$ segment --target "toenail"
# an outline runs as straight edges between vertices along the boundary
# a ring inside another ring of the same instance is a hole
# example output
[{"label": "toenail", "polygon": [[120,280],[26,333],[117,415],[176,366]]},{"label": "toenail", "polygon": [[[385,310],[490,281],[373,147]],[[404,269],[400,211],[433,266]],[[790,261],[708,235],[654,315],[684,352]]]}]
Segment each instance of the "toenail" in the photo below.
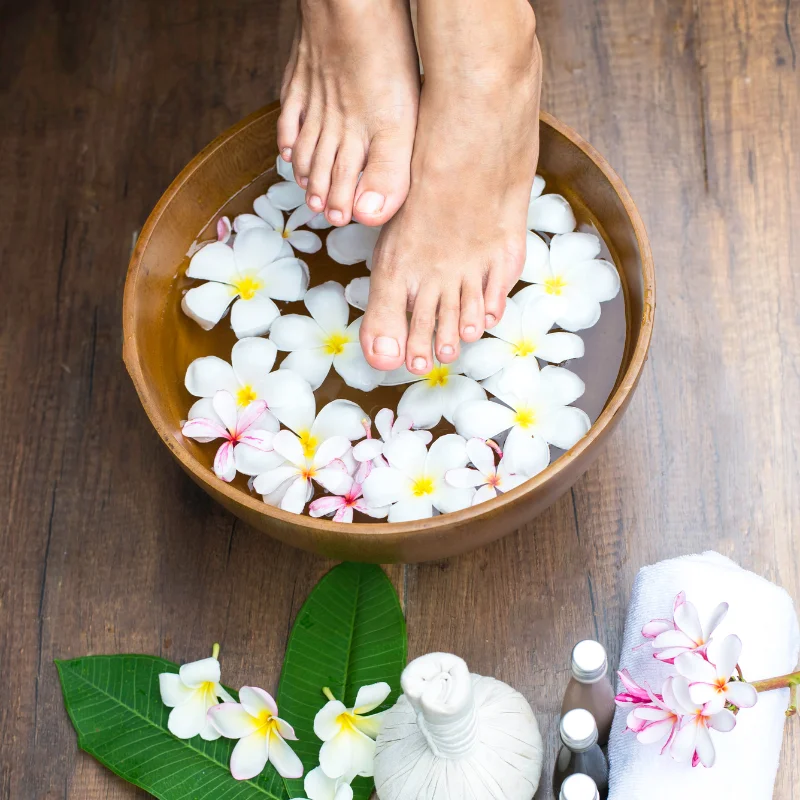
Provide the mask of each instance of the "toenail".
[{"label": "toenail", "polygon": [[470,335],[475,334],[476,330],[475,326],[471,325],[469,325],[464,328],[464,334],[466,335]]},{"label": "toenail", "polygon": [[285,161],[290,162],[292,155],[292,148],[286,146],[281,152],[282,157]]},{"label": "toenail", "polygon": [[315,208],[321,208],[323,204],[321,198],[316,195],[312,195],[309,200],[309,206]]},{"label": "toenail", "polygon": [[306,188],[308,184],[308,178],[304,177],[300,177],[297,181],[300,186],[304,188]]},{"label": "toenail", "polygon": [[378,336],[373,343],[373,352],[379,355],[395,357],[398,356],[400,351],[398,341],[392,338],[384,336]]},{"label": "toenail", "polygon": [[356,205],[357,210],[363,213],[373,214],[380,212],[383,208],[385,201],[385,196],[373,191],[365,191],[359,198]]},{"label": "toenail", "polygon": [[450,345],[444,345],[441,349],[441,354],[446,355],[452,355],[454,352],[454,348]]},{"label": "toenail", "polygon": [[485,317],[486,328],[493,326],[496,321],[496,319],[493,314],[487,314]]},{"label": "toenail", "polygon": [[427,364],[426,358],[421,357],[415,357],[412,362],[412,366],[416,369],[420,370],[425,368]]},{"label": "toenail", "polygon": [[343,212],[339,210],[333,209],[334,210],[329,210],[328,215],[329,220],[333,222],[339,222],[343,221],[344,215],[343,217]]}]

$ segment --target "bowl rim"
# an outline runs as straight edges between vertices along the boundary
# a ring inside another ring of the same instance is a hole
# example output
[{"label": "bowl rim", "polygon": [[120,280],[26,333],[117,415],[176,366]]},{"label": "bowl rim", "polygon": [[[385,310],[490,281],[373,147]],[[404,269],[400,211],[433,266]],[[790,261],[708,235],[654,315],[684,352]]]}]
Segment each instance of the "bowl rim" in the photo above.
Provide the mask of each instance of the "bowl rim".
[{"label": "bowl rim", "polygon": [[328,519],[294,514],[268,504],[219,478],[183,447],[173,445],[173,425],[161,413],[145,380],[138,343],[134,331],[136,304],[135,286],[140,276],[143,257],[154,231],[166,209],[195,171],[233,138],[281,106],[277,101],[252,113],[225,131],[197,154],[170,184],[148,217],[140,233],[129,263],[124,289],[123,310],[123,359],[149,420],[172,453],[194,478],[234,504],[244,505],[252,512],[295,526],[309,529],[320,542],[338,539],[342,534],[384,538],[400,534],[405,538],[415,538],[467,522],[486,521],[502,509],[518,505],[529,494],[565,470],[597,441],[615,421],[635,387],[646,361],[653,330],[655,306],[655,277],[653,260],[646,229],[636,206],[625,185],[607,161],[591,144],[569,127],[545,111],[540,111],[540,121],[561,134],[586,154],[604,175],[621,202],[632,224],[642,262],[643,292],[643,310],[641,328],[627,368],[622,375],[601,413],[584,437],[543,471],[516,488],[482,504],[421,520],[389,523],[338,523]]}]

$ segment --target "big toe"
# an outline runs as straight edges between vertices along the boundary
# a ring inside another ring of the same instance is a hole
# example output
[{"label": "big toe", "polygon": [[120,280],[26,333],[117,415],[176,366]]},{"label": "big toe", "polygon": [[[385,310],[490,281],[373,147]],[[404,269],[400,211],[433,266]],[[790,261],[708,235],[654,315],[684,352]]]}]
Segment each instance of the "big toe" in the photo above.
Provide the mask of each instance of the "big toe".
[{"label": "big toe", "polygon": [[366,166],[358,184],[353,212],[353,217],[362,224],[376,226],[384,224],[395,214],[405,201],[410,187],[410,165],[413,146],[413,133],[398,128],[376,134],[371,141]]},{"label": "big toe", "polygon": [[406,316],[407,293],[405,286],[396,281],[381,276],[379,271],[373,271],[367,309],[360,330],[360,341],[367,362],[374,368],[387,371],[400,367],[404,363],[408,328]]}]

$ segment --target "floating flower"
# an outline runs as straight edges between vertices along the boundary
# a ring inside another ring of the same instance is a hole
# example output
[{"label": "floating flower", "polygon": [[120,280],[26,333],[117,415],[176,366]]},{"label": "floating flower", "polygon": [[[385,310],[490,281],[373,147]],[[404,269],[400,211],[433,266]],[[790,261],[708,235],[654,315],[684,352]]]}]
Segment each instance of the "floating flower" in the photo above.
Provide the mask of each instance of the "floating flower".
[{"label": "floating flower", "polygon": [[298,229],[312,220],[317,214],[306,205],[299,206],[285,221],[282,211],[275,207],[266,194],[255,199],[253,204],[254,214],[243,214],[236,217],[233,223],[234,230],[239,234],[254,229],[262,229],[276,231],[282,237],[282,255],[291,256],[294,249],[306,253],[314,253],[320,250],[322,245],[320,237],[311,231]]},{"label": "floating flower", "polygon": [[[279,155],[276,160],[277,172],[283,180],[269,187],[267,191],[267,197],[275,208],[286,211],[291,211],[305,204],[306,191],[296,183],[292,164],[283,160]],[[307,224],[310,229],[327,229],[333,226],[322,213],[318,213],[309,220]]]},{"label": "floating flower", "polygon": [[693,767],[699,763],[708,768],[714,766],[716,754],[710,734],[710,729],[715,729],[721,732],[730,732],[736,725],[736,717],[728,709],[716,710],[712,707],[695,703],[691,697],[688,681],[680,675],[672,679],[673,696],[683,717],[680,729],[675,733],[670,749],[671,754],[676,761],[691,761]]},{"label": "floating flower", "polygon": [[370,289],[370,277],[359,277],[352,280],[345,288],[345,298],[350,305],[364,312],[367,308]]},{"label": "floating flower", "polygon": [[697,652],[704,654],[713,633],[727,614],[728,603],[720,603],[712,613],[705,627],[701,624],[696,607],[685,599],[685,595],[681,592],[676,599],[671,629],[666,626],[667,620],[653,620],[644,627],[642,633],[647,638],[652,638],[652,647],[657,651],[654,655],[655,658],[666,663],[673,663],[676,657],[687,652]]},{"label": "floating flower", "polygon": [[352,265],[366,261],[367,269],[371,269],[374,250],[377,243],[382,226],[368,226],[353,222],[329,232],[326,243],[327,251],[330,257],[339,264]]},{"label": "floating flower", "polygon": [[363,391],[370,391],[382,382],[386,373],[371,367],[365,359],[359,340],[360,318],[348,325],[349,309],[341,283],[329,281],[309,290],[303,301],[312,316],[286,315],[275,321],[270,332],[270,338],[279,349],[291,352],[282,363],[282,368],[292,370],[303,376],[315,390],[323,383],[332,365],[348,385]]},{"label": "floating flower", "polygon": [[558,194],[543,194],[546,184],[542,176],[536,175],[532,188],[530,196],[527,219],[527,228],[548,233],[561,234],[574,231],[576,226],[576,219],[569,203],[564,197]]},{"label": "floating flower", "polygon": [[[214,416],[194,416],[182,425],[182,435],[205,443],[220,438],[225,440],[218,450],[214,460],[213,470],[218,477],[227,482],[233,481],[237,471],[237,460],[242,461],[252,460],[253,456],[248,452],[237,454],[238,450],[243,447],[269,454],[274,450],[273,438],[278,428],[276,417],[267,412],[267,403],[263,400],[254,401],[244,408],[239,408],[231,392],[222,390],[217,392],[211,400],[211,406],[209,410]],[[194,405],[192,410],[196,413],[198,404]]]},{"label": "floating flower", "polygon": [[648,699],[646,704],[638,703],[634,709],[627,716],[627,727],[636,734],[638,741],[643,744],[651,744],[663,741],[662,754],[668,749],[681,725],[683,712],[676,699],[672,687],[674,677],[670,677],[665,681],[661,696],[646,691]]},{"label": "floating flower", "polygon": [[[375,415],[375,425],[381,438],[372,438],[369,427],[367,426],[367,437],[354,446],[353,453],[355,460],[362,463],[375,461],[375,466],[386,466],[386,461],[382,458],[385,446],[401,433],[412,429],[413,423],[412,417],[400,415],[395,419],[394,411],[385,407]],[[426,430],[412,431],[426,447],[432,441],[432,434]]]},{"label": "floating flower", "polygon": [[446,483],[456,488],[477,488],[472,500],[472,506],[488,501],[500,494],[521,485],[527,478],[512,474],[506,466],[502,458],[495,468],[493,450],[482,439],[473,438],[466,442],[467,455],[474,468],[462,467],[450,470],[445,474]]},{"label": "floating flower", "polygon": [[460,436],[453,434],[445,435],[434,441],[429,451],[413,432],[405,431],[396,435],[383,447],[383,455],[390,467],[373,470],[364,482],[364,495],[368,504],[374,507],[391,506],[388,516],[389,522],[398,522],[432,517],[434,510],[445,513],[469,507],[475,489],[451,487],[445,480],[447,471],[466,466],[468,459],[465,440]]},{"label": "floating flower", "polygon": [[329,778],[321,767],[317,767],[305,776],[304,787],[309,800],[353,800],[353,791],[350,785],[355,776],[345,776],[335,779]]},{"label": "floating flower", "polygon": [[304,297],[309,281],[308,267],[296,258],[278,258],[282,247],[282,239],[276,232],[263,229],[253,229],[237,235],[232,247],[220,242],[213,242],[200,249],[192,258],[186,274],[189,278],[204,279],[206,283],[188,290],[182,300],[182,309],[205,330],[213,328],[224,315],[231,304],[231,325],[238,339],[266,333],[279,311],[273,300],[295,301]]},{"label": "floating flower", "polygon": [[708,713],[713,714],[730,704],[739,708],[752,708],[757,702],[758,696],[756,691],[750,684],[732,678],[741,654],[742,644],[738,636],[730,635],[719,641],[715,640],[709,643],[707,649],[707,660],[697,652],[685,652],[676,657],[674,663],[678,672],[690,682],[690,693],[692,701],[698,705],[705,705]]},{"label": "floating flower", "polygon": [[506,467],[514,474],[531,477],[542,471],[550,462],[549,443],[567,451],[590,429],[590,418],[581,410],[569,405],[583,394],[585,386],[579,377],[564,368],[549,366],[540,371],[531,369],[523,361],[515,361],[504,370],[486,381],[483,385],[502,402],[486,401],[470,401],[460,406],[455,415],[456,430],[464,437],[494,438],[505,431],[509,432],[504,445],[504,459]]},{"label": "floating flower", "polygon": [[574,232],[554,236],[547,253],[539,248],[533,254],[529,251],[524,273],[525,279],[533,282],[513,297],[520,304],[536,301],[544,315],[552,317],[557,325],[568,331],[575,331],[591,327],[600,319],[600,303],[615,298],[620,289],[620,278],[613,264],[597,257],[601,249],[599,238],[593,234]]},{"label": "floating flower", "polygon": [[230,764],[231,773],[236,780],[249,780],[259,775],[269,761],[283,778],[297,779],[303,776],[303,764],[285,740],[297,741],[293,727],[278,716],[278,708],[273,698],[265,691],[259,688],[244,686],[239,693],[239,704],[232,700],[215,706],[208,711],[210,723],[226,738],[239,740],[232,752]]},{"label": "floating flower", "polygon": [[368,715],[382,704],[391,692],[390,686],[384,682],[359,688],[354,708],[348,710],[344,704],[336,699],[327,687],[323,691],[329,701],[317,714],[314,721],[314,732],[323,742],[320,752],[320,767],[329,778],[336,779],[350,775],[372,776],[375,750],[375,740],[380,731],[383,719],[383,713]]},{"label": "floating flower", "polygon": [[336,492],[331,496],[327,496],[316,499],[309,505],[309,514],[313,517],[321,517],[333,514],[333,522],[349,523],[353,522],[354,510],[375,518],[385,518],[388,514],[388,506],[373,508],[364,501],[362,484],[356,479],[352,483],[350,489],[343,493]]},{"label": "floating flower", "polygon": [[582,338],[573,333],[563,332],[549,332],[553,324],[552,318],[544,313],[538,304],[521,306],[512,298],[508,298],[503,316],[494,328],[488,331],[490,336],[464,345],[459,364],[465,375],[476,380],[488,378],[518,359],[527,362],[532,369],[538,369],[537,358],[556,364],[585,355]]},{"label": "floating flower", "polygon": [[219,738],[219,732],[207,719],[208,710],[218,703],[218,698],[228,701],[234,700],[220,684],[220,665],[218,660],[219,646],[215,644],[212,657],[183,665],[177,674],[171,673],[163,673],[159,675],[159,684],[162,702],[172,709],[168,719],[168,728],[172,734],[181,739],[189,739],[199,735],[206,741],[212,741]]},{"label": "floating flower", "polygon": [[411,417],[414,427],[428,429],[436,426],[443,417],[452,423],[457,409],[465,402],[482,400],[486,400],[486,393],[476,381],[464,375],[459,359],[450,364],[442,364],[434,357],[432,370],[424,375],[414,375],[403,365],[385,375],[383,385],[397,385],[411,383],[399,401],[397,411],[399,416]]}]

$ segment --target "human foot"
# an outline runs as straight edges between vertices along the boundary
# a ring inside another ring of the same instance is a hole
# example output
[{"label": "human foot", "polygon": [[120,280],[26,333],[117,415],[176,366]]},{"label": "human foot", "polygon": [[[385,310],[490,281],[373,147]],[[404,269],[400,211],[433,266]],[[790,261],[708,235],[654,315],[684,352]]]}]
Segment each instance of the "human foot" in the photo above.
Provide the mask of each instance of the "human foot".
[{"label": "human foot", "polygon": [[419,99],[419,67],[407,0],[300,0],[298,28],[284,78],[281,114],[278,121],[278,146],[284,159],[293,163],[295,179],[306,191],[306,202],[313,211],[324,212],[333,225],[346,225],[353,217],[367,225],[382,225],[399,209],[408,194],[410,165]]},{"label": "human foot", "polygon": [[[361,341],[368,363],[379,369],[395,369],[403,363],[416,375],[427,374],[433,367],[431,344],[435,332],[435,356],[444,364],[453,362],[459,354],[460,341],[473,342],[502,317],[506,296],[519,277],[525,262],[527,211],[538,158],[541,61],[533,14],[527,2],[503,4],[510,12],[486,42],[481,42],[482,32],[454,31],[465,48],[438,40],[425,49],[426,29],[453,32],[438,16],[425,22],[425,15],[455,6],[448,0],[420,1],[420,39],[426,78],[422,93],[411,172],[412,182],[407,201],[382,232],[374,253],[369,304],[361,330]],[[471,15],[477,22],[458,21],[458,26],[480,24],[480,15]],[[413,311],[409,332],[406,313],[408,306]]]}]

